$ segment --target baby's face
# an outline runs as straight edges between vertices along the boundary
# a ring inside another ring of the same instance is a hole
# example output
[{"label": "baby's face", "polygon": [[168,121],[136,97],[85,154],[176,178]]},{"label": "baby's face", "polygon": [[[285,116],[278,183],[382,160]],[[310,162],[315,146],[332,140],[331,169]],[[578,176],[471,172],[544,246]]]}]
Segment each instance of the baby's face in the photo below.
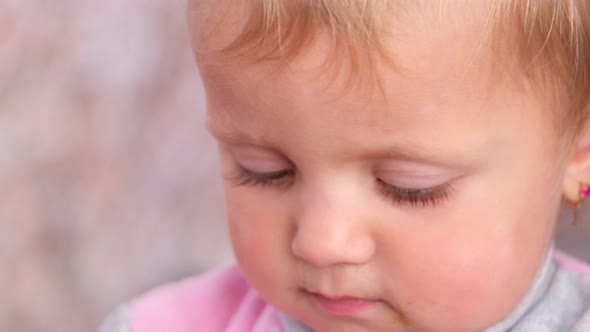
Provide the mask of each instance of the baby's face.
[{"label": "baby's face", "polygon": [[[268,61],[254,65],[235,64],[212,56],[199,56],[199,64],[207,92],[210,131],[218,139],[225,182],[229,227],[236,257],[248,280],[268,302],[319,331],[478,331],[503,319],[526,294],[549,247],[559,203],[563,169],[558,144],[547,112],[526,86],[496,82],[490,59],[482,54],[475,61],[471,56],[479,44],[480,25],[466,20],[441,24],[427,18],[413,18],[398,24],[406,28],[390,46],[400,69],[380,67],[386,98],[374,93],[370,99],[348,90],[343,94],[336,83],[313,69],[326,55],[319,46],[280,71]],[[220,27],[218,40],[228,40],[225,30]]]}]

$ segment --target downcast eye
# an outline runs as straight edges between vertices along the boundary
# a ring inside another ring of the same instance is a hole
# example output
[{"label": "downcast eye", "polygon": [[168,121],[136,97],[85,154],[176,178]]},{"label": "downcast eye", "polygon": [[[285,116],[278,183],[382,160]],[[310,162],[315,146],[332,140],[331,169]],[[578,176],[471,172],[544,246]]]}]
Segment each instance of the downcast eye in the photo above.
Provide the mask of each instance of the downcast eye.
[{"label": "downcast eye", "polygon": [[291,169],[287,169],[274,171],[270,172],[254,172],[246,169],[241,166],[236,174],[229,179],[237,185],[240,186],[268,186],[272,185],[283,186],[289,184],[292,180],[295,175],[295,171]]},{"label": "downcast eye", "polygon": [[377,183],[378,191],[387,199],[396,204],[409,204],[413,206],[420,204],[425,207],[428,206],[434,206],[447,200],[453,189],[450,184],[442,184],[434,187],[424,188],[405,188],[392,185],[378,178],[376,181]]}]

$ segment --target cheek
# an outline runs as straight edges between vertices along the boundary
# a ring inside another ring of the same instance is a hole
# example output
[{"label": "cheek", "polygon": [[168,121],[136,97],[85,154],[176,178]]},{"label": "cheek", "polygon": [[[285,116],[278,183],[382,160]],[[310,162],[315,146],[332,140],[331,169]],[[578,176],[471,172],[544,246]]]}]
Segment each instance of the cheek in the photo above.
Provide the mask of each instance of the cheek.
[{"label": "cheek", "polygon": [[[415,254],[420,261],[404,266],[406,282],[412,285],[407,289],[412,289],[411,298],[420,300],[422,308],[429,308],[433,317],[437,317],[448,326],[469,326],[473,322],[482,322],[480,314],[491,313],[490,310],[502,310],[513,303],[514,299],[510,299],[503,295],[500,299],[497,294],[506,294],[502,286],[510,286],[506,282],[505,273],[513,264],[505,259],[500,264],[501,259],[491,254],[486,254],[484,248],[479,248],[466,253],[464,248],[451,247],[447,244],[445,249],[431,248],[436,255]],[[487,307],[482,307],[485,303]],[[489,304],[493,304],[490,308]]]},{"label": "cheek", "polygon": [[[554,197],[550,188],[534,187],[530,176],[521,175],[519,184],[503,183],[501,178],[488,182],[484,189],[469,188],[469,195],[460,197],[460,208],[450,208],[433,218],[412,224],[398,240],[396,247],[387,250],[394,253],[387,260],[400,263],[388,273],[392,276],[392,283],[402,285],[394,288],[413,304],[408,309],[418,317],[428,320],[423,314],[425,307],[438,321],[438,326],[452,326],[481,327],[481,323],[493,324],[514,308],[529,289],[551,240],[554,219],[559,203],[558,197]],[[535,179],[544,179],[538,175]],[[552,183],[548,180],[541,183]]]},{"label": "cheek", "polygon": [[[401,300],[409,299],[400,306],[407,305],[406,313],[417,321],[436,326],[438,331],[453,331],[453,327],[464,326],[466,331],[477,330],[483,325],[490,325],[499,320],[516,305],[528,289],[543,254],[543,241],[522,241],[517,234],[517,228],[505,227],[471,227],[466,223],[451,228],[454,232],[442,227],[419,230],[420,237],[407,238],[413,240],[398,242],[397,252],[402,252],[403,256],[387,258],[400,262],[388,275],[392,276],[393,293],[403,294]],[[490,216],[490,218],[506,218],[510,220],[509,216]],[[526,242],[535,242],[534,247]]]},{"label": "cheek", "polygon": [[245,193],[239,189],[226,189],[227,211],[228,224],[232,243],[237,258],[241,261],[257,260],[271,244],[271,234],[274,233],[273,224],[278,224],[272,222],[276,217],[272,212],[272,210]]},{"label": "cheek", "polygon": [[[421,248],[420,252],[407,252],[406,260],[411,257],[412,261],[398,267],[399,277],[394,277],[392,281],[395,294],[401,295],[398,299],[400,307],[408,319],[425,331],[476,331],[496,320],[515,303],[516,299],[509,299],[504,295],[499,299],[498,294],[506,294],[506,288],[510,288],[499,271],[505,270],[510,264],[506,262],[502,266],[492,263],[497,258],[486,255],[481,251],[465,252],[465,248],[457,248],[441,240],[440,246],[435,242]],[[487,260],[491,262],[481,264]]]},{"label": "cheek", "polygon": [[276,271],[286,271],[288,259],[284,255],[285,238],[287,230],[286,223],[279,207],[264,199],[257,198],[258,195],[253,195],[251,189],[226,188],[226,197],[229,232],[235,256],[242,270],[251,283],[264,294],[266,289],[271,289],[278,286],[278,275]]}]

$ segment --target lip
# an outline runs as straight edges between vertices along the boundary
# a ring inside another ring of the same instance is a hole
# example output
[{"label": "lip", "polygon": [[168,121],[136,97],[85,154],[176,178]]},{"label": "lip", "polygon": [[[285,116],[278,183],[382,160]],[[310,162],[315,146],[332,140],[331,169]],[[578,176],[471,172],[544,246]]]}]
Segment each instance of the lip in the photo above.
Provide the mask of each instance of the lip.
[{"label": "lip", "polygon": [[321,310],[333,315],[344,316],[353,316],[358,315],[366,311],[380,303],[380,300],[371,299],[346,296],[331,297],[318,293],[308,292],[314,302]]}]

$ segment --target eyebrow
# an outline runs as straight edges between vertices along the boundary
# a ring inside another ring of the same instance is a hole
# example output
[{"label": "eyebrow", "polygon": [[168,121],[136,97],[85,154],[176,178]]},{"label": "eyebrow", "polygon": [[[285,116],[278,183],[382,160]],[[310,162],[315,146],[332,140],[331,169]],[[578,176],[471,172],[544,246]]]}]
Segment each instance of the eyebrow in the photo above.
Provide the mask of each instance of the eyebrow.
[{"label": "eyebrow", "polygon": [[206,130],[215,138],[222,141],[230,143],[237,144],[247,142],[247,144],[263,146],[268,144],[269,142],[260,137],[254,136],[246,132],[242,131],[235,127],[231,129],[225,126],[223,126],[213,121],[207,120],[206,123]]},{"label": "eyebrow", "polygon": [[[407,161],[421,164],[438,166],[446,168],[465,168],[473,166],[477,161],[481,159],[479,154],[474,154],[478,157],[467,159],[463,156],[468,154],[474,155],[473,151],[466,151],[449,155],[436,154],[420,145],[408,141],[403,143],[392,146],[388,146],[376,148],[364,148],[362,147],[350,148],[337,154],[337,159],[341,161],[366,160],[373,160],[382,159]],[[207,130],[217,139],[232,144],[245,144],[263,147],[272,147],[273,144],[261,137],[254,136],[237,128],[229,129],[207,120]],[[486,150],[481,148],[477,150]]]},{"label": "eyebrow", "polygon": [[399,160],[421,164],[438,166],[448,168],[454,168],[466,165],[466,161],[457,155],[448,155],[444,156],[440,154],[436,154],[417,145],[405,144],[394,146],[390,146],[382,148],[373,149],[365,148],[360,148],[348,150],[340,154],[339,157],[342,160],[374,160],[378,159],[393,160]]}]

